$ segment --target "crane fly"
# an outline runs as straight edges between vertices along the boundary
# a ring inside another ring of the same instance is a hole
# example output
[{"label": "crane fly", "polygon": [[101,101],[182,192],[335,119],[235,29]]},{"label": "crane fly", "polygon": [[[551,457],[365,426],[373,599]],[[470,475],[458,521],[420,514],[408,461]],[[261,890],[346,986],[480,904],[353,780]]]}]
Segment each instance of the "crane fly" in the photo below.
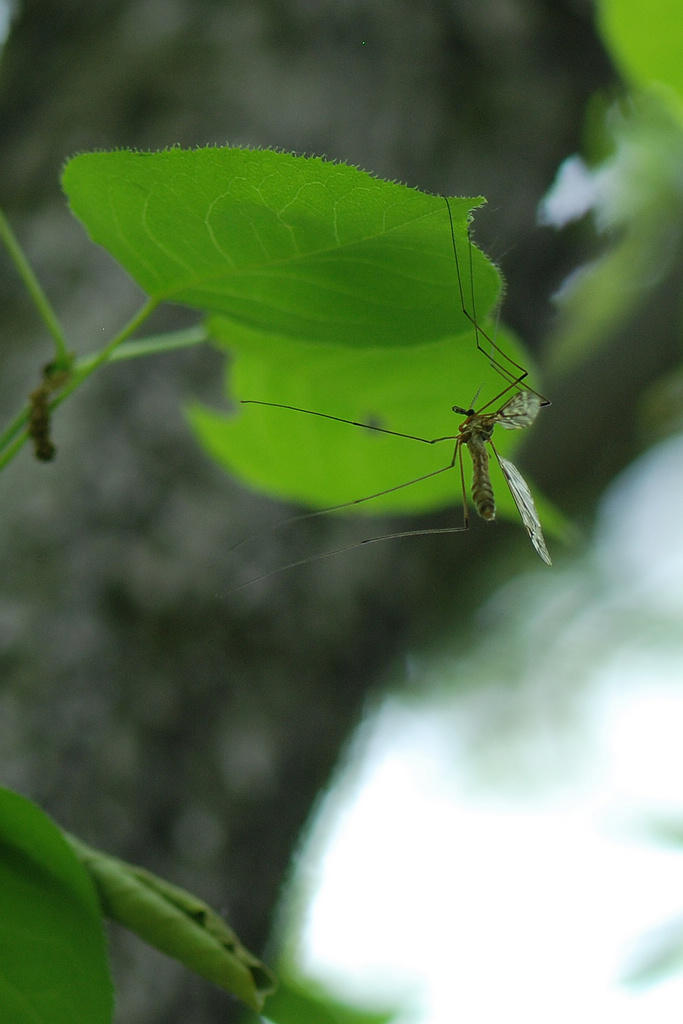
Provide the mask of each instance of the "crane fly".
[{"label": "crane fly", "polygon": [[[356,506],[434,477],[458,466],[462,490],[463,512],[462,526],[401,531],[364,540],[294,562],[249,581],[253,583],[283,571],[371,543],[413,536],[463,532],[470,528],[462,449],[467,447],[472,461],[472,500],[479,516],[488,522],[496,519],[496,506],[489,465],[489,447],[493,452],[534,549],[546,564],[552,564],[543,535],[540,521],[531,492],[520,472],[512,462],[499,453],[493,442],[493,433],[496,425],[508,430],[522,429],[530,426],[535,420],[541,407],[549,405],[549,401],[531,388],[521,386],[529,372],[500,349],[477,321],[472,266],[471,240],[470,251],[471,314],[466,306],[452,214],[448,199],[444,197],[448,211],[459,293],[463,313],[473,326],[477,348],[508,384],[502,391],[478,410],[454,405],[451,411],[466,418],[459,425],[457,434],[433,438],[426,438],[313,410],[277,403],[247,399],[240,403],[261,405],[313,416],[431,445],[450,440],[455,442],[450,462],[438,469],[384,490],[341,504],[292,517],[277,525],[281,526]],[[511,391],[515,392],[495,412],[487,411]],[[234,546],[233,551],[258,535],[253,534]],[[488,353],[481,339],[490,345]]]},{"label": "crane fly", "polygon": [[[541,407],[541,399],[535,392],[524,390],[516,392],[496,413],[477,412],[454,406],[453,411],[465,415],[467,419],[460,425],[456,445],[456,453],[459,458],[462,472],[462,445],[466,445],[471,455],[473,471],[472,480],[472,500],[480,517],[488,521],[495,519],[495,500],[489,470],[489,458],[486,444],[490,445],[500,466],[518,511],[534,548],[546,564],[552,564],[542,533],[541,525],[531,493],[521,474],[512,462],[500,455],[493,443],[492,437],[494,428],[497,424],[506,429],[520,429],[530,426],[534,421]],[[465,524],[467,518],[465,501]]]}]

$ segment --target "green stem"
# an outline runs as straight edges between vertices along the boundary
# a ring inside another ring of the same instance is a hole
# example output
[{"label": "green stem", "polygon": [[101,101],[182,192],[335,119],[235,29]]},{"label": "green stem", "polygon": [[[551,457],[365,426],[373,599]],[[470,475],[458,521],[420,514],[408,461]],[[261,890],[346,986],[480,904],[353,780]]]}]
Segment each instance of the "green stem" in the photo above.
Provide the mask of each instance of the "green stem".
[{"label": "green stem", "polygon": [[0,209],[0,237],[4,242],[11,257],[38,311],[54,340],[56,349],[56,362],[67,366],[69,359],[69,355],[64,334],[54,311],[20,246],[18,241],[2,211]]},{"label": "green stem", "polygon": [[[0,457],[0,469],[4,468],[5,465],[11,461],[23,446],[27,437],[27,432],[24,432],[14,439],[13,444],[8,445]],[[27,415],[22,418],[27,419]]]},{"label": "green stem", "polygon": [[[159,303],[158,299],[149,299],[122,330],[97,354],[84,360],[74,367],[70,379],[61,392],[48,404],[51,411],[74,391],[100,366],[109,360],[118,346],[131,336],[156,308]],[[0,470],[6,466],[20,450],[28,435],[26,428],[30,413],[30,406],[27,404],[0,436]]]},{"label": "green stem", "polygon": [[[119,361],[167,352],[208,341],[209,336],[203,323],[193,327],[178,331],[161,335],[148,336],[139,340],[127,342],[121,345],[111,354],[110,361]],[[91,356],[79,361],[76,366],[76,370],[87,368],[97,356]]]},{"label": "green stem", "polygon": [[63,389],[50,404],[51,410],[58,406],[61,402],[80,386],[93,372],[110,359],[117,348],[138,329],[141,324],[152,314],[159,304],[159,299],[148,299],[140,310],[108,345],[94,356],[82,361],[75,366],[69,381]]}]

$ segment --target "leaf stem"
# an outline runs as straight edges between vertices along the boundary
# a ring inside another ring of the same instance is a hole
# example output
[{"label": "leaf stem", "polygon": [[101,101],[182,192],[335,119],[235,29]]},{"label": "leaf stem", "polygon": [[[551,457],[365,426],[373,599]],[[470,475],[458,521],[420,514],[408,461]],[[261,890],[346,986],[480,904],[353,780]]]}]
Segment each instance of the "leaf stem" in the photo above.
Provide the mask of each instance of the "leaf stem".
[{"label": "leaf stem", "polygon": [[80,361],[74,366],[70,379],[63,389],[53,400],[50,404],[50,409],[54,409],[67,397],[72,393],[98,368],[111,359],[115,350],[134,333],[145,320],[152,314],[159,304],[159,299],[150,298],[145,303],[122,330],[98,353],[93,356]]},{"label": "leaf stem", "polygon": [[[110,356],[110,361],[119,361],[167,352],[208,341],[209,335],[204,325],[200,323],[190,328],[160,335],[149,336],[142,339],[121,344]],[[75,369],[87,368],[97,356],[89,356],[80,361]]]},{"label": "leaf stem", "polygon": [[12,260],[32,299],[42,319],[53,338],[55,343],[57,363],[67,365],[70,359],[64,333],[55,313],[24,253],[2,210],[0,210],[0,237],[4,242]]}]

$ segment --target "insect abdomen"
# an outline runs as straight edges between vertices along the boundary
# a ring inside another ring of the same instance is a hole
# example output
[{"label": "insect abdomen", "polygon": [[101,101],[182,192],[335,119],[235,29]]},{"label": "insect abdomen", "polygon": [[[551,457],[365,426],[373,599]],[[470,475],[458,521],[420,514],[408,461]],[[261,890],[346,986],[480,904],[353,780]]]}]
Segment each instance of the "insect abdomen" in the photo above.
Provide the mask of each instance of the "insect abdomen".
[{"label": "insect abdomen", "polygon": [[495,519],[495,500],[489,472],[489,458],[484,440],[475,433],[467,442],[473,465],[472,490],[472,498],[479,516],[489,521]]}]

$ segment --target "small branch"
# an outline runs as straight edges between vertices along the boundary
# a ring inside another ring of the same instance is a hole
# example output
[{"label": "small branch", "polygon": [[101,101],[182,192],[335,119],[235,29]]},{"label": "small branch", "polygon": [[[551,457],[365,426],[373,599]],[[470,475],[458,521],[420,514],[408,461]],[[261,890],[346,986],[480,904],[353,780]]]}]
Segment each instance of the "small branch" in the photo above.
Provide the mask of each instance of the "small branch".
[{"label": "small branch", "polygon": [[[110,356],[111,362],[141,357],[179,349],[206,342],[209,336],[203,324],[199,324],[191,328],[171,333],[147,337],[137,341],[124,342]],[[88,368],[90,363],[98,357],[92,356],[79,361],[75,369],[79,370]]]},{"label": "small branch", "polygon": [[75,390],[99,367],[110,360],[117,348],[125,342],[157,308],[160,300],[156,299],[148,299],[138,312],[120,332],[98,353],[93,356],[81,361],[75,365],[70,379],[62,391],[51,403],[50,409],[54,409]]},{"label": "small branch", "polygon": [[50,303],[23,252],[4,214],[0,211],[0,237],[4,242],[12,260],[30,295],[42,319],[55,342],[56,356],[55,362],[60,365],[69,363],[69,355],[64,334],[56,315]]},{"label": "small branch", "polygon": [[[48,414],[80,386],[97,368],[113,358],[116,351],[140,326],[157,307],[159,300],[150,298],[122,330],[98,353],[83,360],[74,366],[70,376],[62,391],[51,400],[47,409]],[[29,435],[28,425],[32,407],[28,403],[0,435],[0,470],[6,466],[19,451]],[[155,339],[154,351],[162,350],[161,337]],[[204,339],[205,335],[201,339],[193,335],[191,343]],[[65,358],[70,359],[65,347]],[[166,347],[177,347],[172,344]],[[145,343],[139,342],[140,347]]]}]

